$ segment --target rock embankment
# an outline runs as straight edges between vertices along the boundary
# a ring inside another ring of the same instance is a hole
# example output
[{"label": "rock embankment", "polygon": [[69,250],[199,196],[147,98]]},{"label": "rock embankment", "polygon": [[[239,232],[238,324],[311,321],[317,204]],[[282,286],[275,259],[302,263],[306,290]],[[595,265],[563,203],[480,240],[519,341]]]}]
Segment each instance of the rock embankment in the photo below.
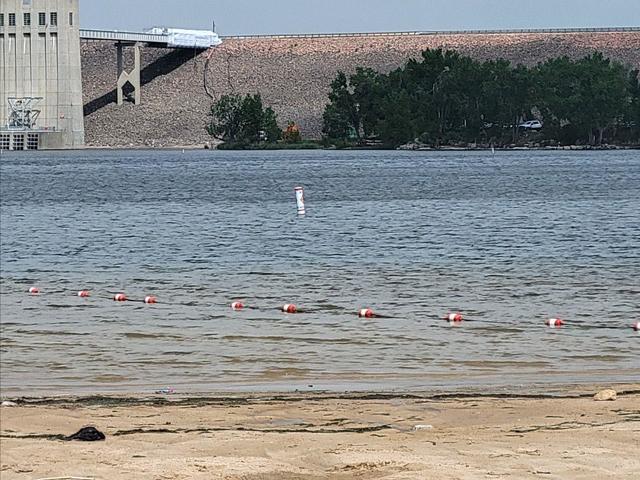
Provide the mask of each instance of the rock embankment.
[{"label": "rock embankment", "polygon": [[580,32],[571,33],[449,34],[427,35],[401,35],[299,38],[252,38],[228,39],[219,47],[207,52],[143,48],[142,104],[137,106],[130,103],[120,106],[115,104],[116,50],[111,42],[84,42],[82,47],[83,87],[85,110],[86,141],[89,146],[140,147],[202,146],[211,140],[205,130],[211,98],[233,92],[242,94],[260,92],[266,105],[273,107],[283,126],[290,119],[299,124],[304,138],[318,138],[321,133],[322,113],[326,104],[329,84],[339,69],[351,73],[359,65],[386,72],[398,67],[428,48],[452,49],[481,60],[503,58],[515,63],[533,65],[548,58],[566,55],[573,58],[582,57],[595,51],[640,70],[640,32]]}]

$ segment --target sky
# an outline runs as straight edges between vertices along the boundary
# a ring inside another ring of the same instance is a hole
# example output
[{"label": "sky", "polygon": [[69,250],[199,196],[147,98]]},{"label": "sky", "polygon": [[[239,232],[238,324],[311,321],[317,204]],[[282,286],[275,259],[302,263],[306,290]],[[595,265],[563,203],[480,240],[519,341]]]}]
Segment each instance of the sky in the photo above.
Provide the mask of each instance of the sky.
[{"label": "sky", "polygon": [[154,26],[166,26],[179,28],[210,29],[214,20],[218,34],[227,35],[292,33],[313,33],[492,29],[599,27],[640,26],[640,0],[234,0],[81,0],[81,28],[96,28],[137,31]]}]

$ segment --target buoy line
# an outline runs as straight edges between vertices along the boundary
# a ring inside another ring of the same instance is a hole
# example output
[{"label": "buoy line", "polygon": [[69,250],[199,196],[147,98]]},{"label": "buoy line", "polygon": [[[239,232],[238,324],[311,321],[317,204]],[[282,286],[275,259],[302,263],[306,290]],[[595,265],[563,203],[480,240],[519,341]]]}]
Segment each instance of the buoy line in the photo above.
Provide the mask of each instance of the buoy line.
[{"label": "buoy line", "polygon": [[[617,326],[607,325],[587,325],[576,323],[572,323],[560,318],[552,317],[544,320],[544,325],[550,328],[557,329],[564,327],[593,329],[597,328],[608,329],[617,329],[621,327]],[[505,326],[504,323],[489,319],[471,318],[465,318],[461,312],[448,313],[443,317],[438,317],[448,322],[451,325],[460,325],[464,322],[481,323],[488,325]],[[117,293],[110,297],[94,297],[102,299],[110,299],[116,302],[123,303],[127,302],[140,303],[151,305],[158,303],[158,298],[153,295],[148,295],[141,299],[131,299],[124,293]],[[392,319],[397,317],[389,316],[377,313],[372,308],[366,307],[356,311],[357,317],[364,319]],[[277,309],[286,314],[300,314],[321,312],[321,309],[301,309],[292,303],[286,303]],[[249,306],[241,301],[234,301],[229,304],[231,309],[235,311],[250,310],[260,310],[260,307]],[[32,296],[41,296],[45,294],[39,287],[31,286],[27,292]],[[87,289],[77,291],[75,296],[86,299],[92,298],[91,291]],[[635,321],[629,326],[635,331],[640,331],[640,321]],[[49,293],[64,293],[59,291]],[[188,304],[180,304],[190,306],[194,303]]]}]

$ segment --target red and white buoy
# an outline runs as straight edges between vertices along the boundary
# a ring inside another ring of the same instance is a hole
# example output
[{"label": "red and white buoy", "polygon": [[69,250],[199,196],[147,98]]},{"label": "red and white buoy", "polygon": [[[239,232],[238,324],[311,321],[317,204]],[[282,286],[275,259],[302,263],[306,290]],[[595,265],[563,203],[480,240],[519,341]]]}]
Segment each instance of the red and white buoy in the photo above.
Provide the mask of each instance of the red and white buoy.
[{"label": "red and white buoy", "polygon": [[637,321],[632,324],[632,326],[633,330],[638,331],[640,331],[640,321]]},{"label": "red and white buoy", "polygon": [[33,295],[36,295],[40,293],[40,292],[39,288],[35,287],[30,287],[28,292]]},{"label": "red and white buoy", "polygon": [[128,300],[128,299],[126,295],[122,293],[117,293],[119,294],[114,295],[113,300],[119,302],[124,302]]},{"label": "red and white buoy", "polygon": [[463,317],[462,314],[458,313],[450,313],[445,316],[445,320],[449,321],[450,322],[461,322],[463,321]]},{"label": "red and white buoy", "polygon": [[306,211],[305,209],[304,198],[304,192],[303,187],[296,187],[294,188],[296,199],[297,207],[297,211],[298,215],[305,215]]},{"label": "red and white buoy", "polygon": [[231,309],[236,310],[242,310],[244,307],[243,303],[237,301],[232,303],[231,304]]},{"label": "red and white buoy", "polygon": [[565,323],[562,319],[556,318],[550,318],[545,321],[545,324],[550,327],[560,327],[564,325]]},{"label": "red and white buoy", "polygon": [[147,304],[156,304],[157,302],[157,297],[153,296],[146,296],[144,300],[144,303]]},{"label": "red and white buoy", "polygon": [[375,315],[372,309],[368,308],[364,308],[359,310],[358,315],[361,318],[373,318]]},{"label": "red and white buoy", "polygon": [[282,312],[286,313],[293,314],[297,312],[297,307],[293,304],[284,304],[282,308]]},{"label": "red and white buoy", "polygon": [[87,298],[90,296],[90,292],[87,290],[82,290],[77,293],[77,296],[83,298]]}]

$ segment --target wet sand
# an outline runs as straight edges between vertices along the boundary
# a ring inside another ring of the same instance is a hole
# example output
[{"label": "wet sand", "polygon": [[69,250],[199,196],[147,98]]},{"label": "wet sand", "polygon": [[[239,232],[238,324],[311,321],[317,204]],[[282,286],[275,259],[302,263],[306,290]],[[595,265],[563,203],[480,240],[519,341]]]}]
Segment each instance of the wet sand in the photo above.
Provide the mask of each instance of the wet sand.
[{"label": "wet sand", "polygon": [[[1,407],[0,476],[3,480],[69,476],[108,479],[351,479],[472,479],[483,478],[554,479],[635,479],[640,471],[638,444],[640,436],[640,384],[619,387],[617,401],[597,402],[591,397],[598,388],[572,392],[570,396],[538,395],[528,397],[453,395],[310,394],[197,397],[136,398],[108,397],[46,400]],[[106,434],[106,441],[90,443],[61,441],[57,435],[69,435],[86,425],[93,425]]]}]

